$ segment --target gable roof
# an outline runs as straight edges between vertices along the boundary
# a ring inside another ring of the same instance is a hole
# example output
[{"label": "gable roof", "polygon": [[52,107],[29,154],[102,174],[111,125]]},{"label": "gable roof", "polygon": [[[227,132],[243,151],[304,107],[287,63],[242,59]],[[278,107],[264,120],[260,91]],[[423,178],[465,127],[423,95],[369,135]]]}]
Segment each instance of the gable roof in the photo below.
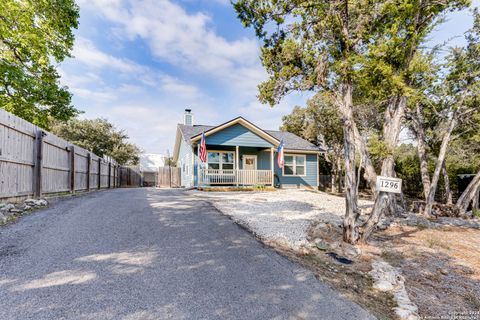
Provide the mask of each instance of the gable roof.
[{"label": "gable roof", "polygon": [[[247,120],[242,117],[238,117],[217,126],[211,128],[203,132],[206,137],[215,133],[223,130],[234,125],[239,124],[256,134],[265,140],[275,145],[279,144],[281,142],[269,134],[265,131],[258,127],[254,124]],[[199,133],[191,138],[191,141],[194,142],[201,139],[201,134]]]},{"label": "gable roof", "polygon": [[318,152],[326,151],[325,148],[317,146],[302,138],[292,133],[272,130],[263,130],[241,117],[239,117],[224,123],[218,126],[204,125],[197,125],[189,126],[181,124],[178,124],[178,128],[186,142],[190,144],[201,138],[202,131],[207,136],[233,124],[240,122],[242,124],[246,123],[254,127],[255,131],[260,131],[264,133],[263,135],[267,137],[271,137],[272,141],[277,142],[273,145],[278,145],[281,140],[283,140],[285,150],[311,151]]}]

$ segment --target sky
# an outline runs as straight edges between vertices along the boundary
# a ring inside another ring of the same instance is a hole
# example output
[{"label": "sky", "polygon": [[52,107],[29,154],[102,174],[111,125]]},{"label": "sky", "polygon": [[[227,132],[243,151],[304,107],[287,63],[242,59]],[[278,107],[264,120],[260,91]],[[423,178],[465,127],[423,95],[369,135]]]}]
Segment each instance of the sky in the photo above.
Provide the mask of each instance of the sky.
[{"label": "sky", "polygon": [[[182,123],[184,108],[192,109],[195,124],[220,124],[241,115],[262,128],[276,130],[280,126],[282,117],[290,112],[295,105],[304,105],[311,93],[301,93],[288,96],[278,105],[272,108],[257,101],[257,85],[268,77],[259,60],[259,43],[252,29],[244,29],[228,0],[77,0],[80,10],[80,25],[76,33],[76,40],[72,57],[64,61],[59,67],[62,84],[67,85],[73,94],[73,104],[83,112],[82,118],[105,118],[126,131],[132,142],[136,144],[146,153],[172,153],[177,123]],[[467,10],[449,14],[446,21],[433,32],[427,45],[431,46],[448,41],[448,45],[459,45],[463,44],[462,35],[472,24],[471,14]],[[480,0],[474,0],[474,6],[480,6]]]}]

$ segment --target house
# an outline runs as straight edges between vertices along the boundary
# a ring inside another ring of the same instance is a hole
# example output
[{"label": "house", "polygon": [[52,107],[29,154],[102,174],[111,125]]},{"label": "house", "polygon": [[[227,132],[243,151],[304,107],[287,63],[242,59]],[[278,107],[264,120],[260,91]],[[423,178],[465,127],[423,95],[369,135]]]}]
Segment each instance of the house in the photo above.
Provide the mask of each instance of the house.
[{"label": "house", "polygon": [[[289,132],[274,131],[261,129],[241,116],[216,126],[204,125],[194,125],[193,116],[190,109],[185,109],[184,123],[177,126],[175,145],[173,156],[173,161],[181,170],[181,187],[225,186],[270,185],[282,187],[300,187],[317,188],[319,184],[318,163],[318,157],[324,150]],[[207,163],[202,163],[198,156],[203,132],[205,136],[207,155]],[[279,167],[277,161],[277,149],[282,139],[284,143],[284,169]]]}]

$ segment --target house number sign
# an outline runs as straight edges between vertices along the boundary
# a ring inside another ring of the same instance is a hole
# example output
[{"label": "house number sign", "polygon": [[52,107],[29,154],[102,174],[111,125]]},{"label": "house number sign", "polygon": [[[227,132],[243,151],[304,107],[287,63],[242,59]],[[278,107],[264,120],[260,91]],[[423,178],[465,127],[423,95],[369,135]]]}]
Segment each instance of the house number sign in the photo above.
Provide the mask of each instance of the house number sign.
[{"label": "house number sign", "polygon": [[378,191],[388,192],[395,193],[401,193],[402,185],[402,180],[397,178],[387,177],[381,176],[377,176],[376,185],[377,192]]}]

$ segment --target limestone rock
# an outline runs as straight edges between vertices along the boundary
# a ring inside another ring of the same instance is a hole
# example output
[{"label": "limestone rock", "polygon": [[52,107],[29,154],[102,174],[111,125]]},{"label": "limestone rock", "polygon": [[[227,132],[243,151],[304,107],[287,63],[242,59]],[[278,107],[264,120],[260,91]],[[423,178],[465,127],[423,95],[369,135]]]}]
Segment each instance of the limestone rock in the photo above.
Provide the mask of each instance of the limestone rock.
[{"label": "limestone rock", "polygon": [[369,273],[374,280],[374,288],[383,291],[392,292],[395,300],[398,306],[395,308],[395,312],[400,319],[409,320],[413,320],[420,319],[418,315],[418,308],[409,298],[405,288],[405,278],[399,274],[396,268],[395,268],[386,262],[381,260],[377,260],[372,265],[373,269]]},{"label": "limestone rock", "polygon": [[4,213],[5,214],[6,212],[10,212],[11,210],[15,209],[15,206],[12,204],[6,204],[0,208],[0,212]]}]

